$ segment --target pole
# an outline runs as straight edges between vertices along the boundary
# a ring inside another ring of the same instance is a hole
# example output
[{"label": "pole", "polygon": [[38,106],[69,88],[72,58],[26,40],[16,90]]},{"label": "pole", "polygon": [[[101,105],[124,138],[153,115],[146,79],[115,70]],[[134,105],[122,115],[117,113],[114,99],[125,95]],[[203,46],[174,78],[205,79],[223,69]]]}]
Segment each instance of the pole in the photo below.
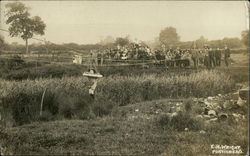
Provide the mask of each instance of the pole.
[{"label": "pole", "polygon": [[42,96],[40,107],[40,117],[42,114],[43,104],[44,98],[47,88],[45,88],[45,89]]}]

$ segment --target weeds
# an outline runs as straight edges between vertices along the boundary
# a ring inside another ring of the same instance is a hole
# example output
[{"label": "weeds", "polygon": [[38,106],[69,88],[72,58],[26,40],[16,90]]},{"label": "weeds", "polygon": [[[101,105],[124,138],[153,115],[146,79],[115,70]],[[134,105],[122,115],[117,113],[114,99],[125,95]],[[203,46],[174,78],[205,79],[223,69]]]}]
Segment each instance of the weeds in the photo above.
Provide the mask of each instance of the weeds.
[{"label": "weeds", "polygon": [[[176,98],[199,97],[212,96],[221,93],[229,92],[234,86],[234,81],[225,74],[215,71],[200,71],[202,72],[193,73],[189,75],[169,75],[165,74],[160,76],[155,74],[136,76],[115,76],[102,78],[97,87],[95,100],[93,101],[88,94],[88,90],[90,83],[87,78],[79,77],[65,77],[61,79],[56,78],[50,79],[46,79],[26,80],[17,82],[11,81],[1,80],[0,85],[0,96],[4,103],[4,109],[10,109],[15,119],[19,124],[28,123],[36,119],[39,114],[41,98],[44,90],[47,89],[44,99],[44,106],[43,111],[47,111],[54,115],[58,115],[64,118],[90,118],[91,111],[97,116],[103,116],[111,113],[113,107],[131,104],[138,102],[163,98]],[[186,109],[190,109],[188,105]]]}]

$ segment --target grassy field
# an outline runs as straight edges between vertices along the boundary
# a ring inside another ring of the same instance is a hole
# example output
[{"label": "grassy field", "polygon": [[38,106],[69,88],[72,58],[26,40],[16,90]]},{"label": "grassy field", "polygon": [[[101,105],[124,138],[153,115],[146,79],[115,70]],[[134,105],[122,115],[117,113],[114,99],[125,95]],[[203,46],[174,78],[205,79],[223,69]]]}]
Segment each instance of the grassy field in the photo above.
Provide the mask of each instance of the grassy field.
[{"label": "grassy field", "polygon": [[[7,133],[3,136],[4,143],[13,154],[64,154],[81,155],[85,154],[90,155],[185,155],[189,156],[198,155],[209,155],[213,150],[209,147],[213,144],[228,145],[236,145],[241,146],[241,150],[245,153],[247,149],[247,127],[246,129],[247,120],[242,120],[238,122],[230,118],[226,121],[222,121],[206,124],[202,121],[193,118],[197,114],[193,112],[188,115],[184,109],[182,115],[177,116],[171,121],[175,123],[166,122],[166,117],[164,112],[168,112],[171,107],[183,101],[179,100],[157,100],[149,102],[135,103],[137,104],[120,107],[114,110],[111,115],[91,120],[68,120],[48,122],[38,122],[9,129]],[[196,103],[192,103],[193,107],[198,107]],[[187,131],[183,130],[186,126],[190,129]],[[206,133],[201,133],[202,129]]]},{"label": "grassy field", "polygon": [[[213,144],[240,146],[244,154],[247,149],[247,123],[246,108],[237,108],[224,111],[230,115],[226,120],[220,120],[209,122],[204,118],[197,118],[205,108],[202,103],[197,102],[196,98],[204,100],[205,97],[228,94],[229,101],[238,83],[248,85],[248,55],[232,54],[233,63],[229,68],[223,67],[212,70],[179,71],[153,70],[136,72],[137,69],[107,70],[107,75],[99,83],[97,87],[95,101],[88,94],[88,87],[90,83],[87,79],[80,76],[82,68],[76,66],[65,69],[63,65],[55,68],[49,66],[45,69],[43,65],[35,69],[39,71],[45,70],[39,77],[36,73],[31,79],[23,75],[16,81],[11,80],[11,76],[0,81],[0,107],[1,117],[0,140],[1,151],[8,154],[40,154],[105,155],[211,155],[213,150],[209,147]],[[41,98],[46,88],[42,117],[39,115]],[[236,120],[232,113],[240,113],[246,116],[240,120]],[[75,71],[75,75],[64,74],[71,71]],[[31,72],[31,76],[33,70],[28,69],[24,75]],[[135,70],[128,74],[121,74],[130,70]],[[51,68],[51,77],[46,75]],[[174,116],[168,115],[175,112],[179,113]],[[17,76],[22,75],[23,67]]]},{"label": "grassy field", "polygon": [[[227,74],[221,73],[215,70],[203,71],[197,72],[187,75],[171,75],[167,74],[159,76],[154,74],[137,76],[115,76],[104,78],[98,84],[96,91],[96,96],[94,102],[88,94],[88,88],[90,87],[90,83],[87,78],[77,77],[66,77],[62,79],[42,79],[18,81],[10,81],[2,80],[0,83],[0,96],[2,100],[3,109],[7,120],[13,121],[14,125],[20,125],[40,120],[53,120],[62,118],[75,119],[83,119],[92,118],[92,116],[100,116],[107,115],[111,112],[113,107],[122,106],[139,102],[165,98],[178,98],[201,97],[213,96],[222,93],[226,93],[232,91],[234,87],[234,81]],[[46,89],[43,105],[44,117],[39,116],[40,106],[42,95],[45,89]]]}]

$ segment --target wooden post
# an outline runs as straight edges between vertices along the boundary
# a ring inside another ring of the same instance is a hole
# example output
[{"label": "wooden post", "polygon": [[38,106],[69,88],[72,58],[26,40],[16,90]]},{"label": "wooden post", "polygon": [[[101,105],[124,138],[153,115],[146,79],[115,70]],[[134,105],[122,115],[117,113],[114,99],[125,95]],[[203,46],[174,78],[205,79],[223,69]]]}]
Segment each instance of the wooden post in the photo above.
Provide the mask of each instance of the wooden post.
[{"label": "wooden post", "polygon": [[42,96],[40,108],[40,117],[42,114],[43,104],[44,98],[47,88],[45,88],[45,89]]}]

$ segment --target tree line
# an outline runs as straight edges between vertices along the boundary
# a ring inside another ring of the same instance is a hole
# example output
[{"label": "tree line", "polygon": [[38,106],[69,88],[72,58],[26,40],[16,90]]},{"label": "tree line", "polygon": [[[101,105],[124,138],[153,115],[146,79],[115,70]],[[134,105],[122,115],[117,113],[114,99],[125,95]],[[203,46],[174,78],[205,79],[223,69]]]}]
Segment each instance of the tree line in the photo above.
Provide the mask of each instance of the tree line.
[{"label": "tree line", "polygon": [[[112,36],[108,36],[103,39],[98,43],[94,44],[79,44],[73,43],[57,44],[49,42],[43,41],[39,43],[28,45],[28,40],[33,38],[34,35],[44,35],[46,26],[45,22],[38,16],[31,17],[29,12],[29,8],[20,2],[14,2],[8,3],[6,5],[7,10],[5,15],[7,18],[6,22],[9,26],[8,32],[11,37],[21,37],[25,42],[25,46],[17,43],[7,43],[4,39],[4,37],[0,35],[0,52],[7,51],[15,51],[23,53],[31,51],[40,53],[63,52],[73,51],[82,52],[86,52],[92,49],[111,49],[117,46],[125,46],[133,43],[129,36],[113,38]],[[160,31],[159,36],[153,41],[140,41],[140,44],[144,44],[148,46],[153,49],[160,49],[164,47],[169,48],[176,48],[178,47],[182,49],[198,48],[202,48],[207,45],[213,48],[223,48],[225,45],[232,49],[248,48],[248,42],[249,30],[242,31],[241,38],[228,38],[226,37],[222,39],[218,40],[209,40],[202,36],[198,40],[184,42],[180,41],[180,36],[177,32],[176,28],[169,26]]]}]

